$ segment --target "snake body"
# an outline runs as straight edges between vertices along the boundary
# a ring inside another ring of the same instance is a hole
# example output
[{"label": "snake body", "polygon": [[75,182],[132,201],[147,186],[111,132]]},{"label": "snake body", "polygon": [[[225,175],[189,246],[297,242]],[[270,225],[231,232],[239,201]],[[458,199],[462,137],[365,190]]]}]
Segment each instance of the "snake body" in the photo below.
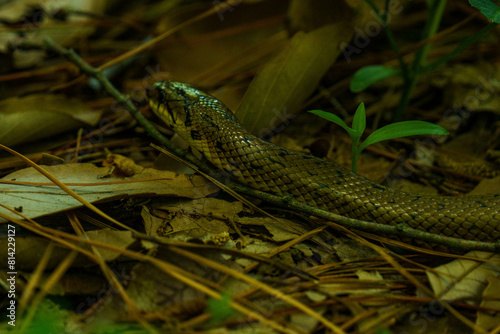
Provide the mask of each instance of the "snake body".
[{"label": "snake body", "polygon": [[244,185],[279,196],[291,195],[297,200],[318,208],[349,217],[384,224],[396,225],[403,223],[413,228],[435,234],[470,240],[497,242],[500,236],[500,195],[468,196],[449,197],[412,194],[396,191],[375,183],[336,164],[316,157],[280,147],[262,140],[246,131],[227,107],[215,98],[187,84],[173,81],[161,81],[148,88],[147,94],[151,109],[179,135],[186,140],[218,168],[227,172]]}]

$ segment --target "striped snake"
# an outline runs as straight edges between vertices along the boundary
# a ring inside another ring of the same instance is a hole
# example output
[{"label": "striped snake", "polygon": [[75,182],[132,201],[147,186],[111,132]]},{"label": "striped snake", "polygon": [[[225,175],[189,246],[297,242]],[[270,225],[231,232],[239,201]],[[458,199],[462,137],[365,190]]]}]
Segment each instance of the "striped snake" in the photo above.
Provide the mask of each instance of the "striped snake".
[{"label": "striped snake", "polygon": [[468,196],[450,197],[412,194],[396,191],[375,183],[336,164],[316,157],[280,147],[262,140],[246,131],[227,107],[215,98],[187,84],[173,81],[162,81],[154,84],[147,92],[150,107],[160,118],[193,147],[200,151],[216,167],[227,172],[241,183],[252,188],[279,196],[292,195],[294,199],[321,209],[360,220],[393,225],[404,223],[412,228],[436,234],[469,240],[496,242],[500,236],[500,195]]}]

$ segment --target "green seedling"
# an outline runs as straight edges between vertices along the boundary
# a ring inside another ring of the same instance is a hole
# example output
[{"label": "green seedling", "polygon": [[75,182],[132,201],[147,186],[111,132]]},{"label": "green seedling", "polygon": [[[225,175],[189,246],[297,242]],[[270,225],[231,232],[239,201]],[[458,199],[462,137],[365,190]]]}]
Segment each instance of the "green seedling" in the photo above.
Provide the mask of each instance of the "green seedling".
[{"label": "green seedling", "polygon": [[[361,68],[355,73],[351,81],[350,88],[352,92],[360,92],[375,83],[390,77],[400,77],[403,81],[403,86],[401,99],[394,117],[395,120],[402,118],[404,110],[409,103],[413,91],[419,78],[423,74],[428,73],[443,65],[468,47],[482,38],[500,22],[500,6],[491,0],[469,0],[470,4],[486,16],[491,23],[472,35],[467,37],[460,41],[454,50],[438,59],[429,62],[427,57],[432,43],[427,43],[416,51],[413,62],[409,64],[405,62],[397,44],[394,35],[389,26],[386,15],[390,0],[386,0],[385,7],[385,11],[380,11],[373,0],[364,0],[372,9],[379,19],[386,34],[389,44],[396,55],[399,62],[399,69],[382,65],[372,65]],[[430,40],[437,34],[439,27],[446,5],[446,0],[435,0],[431,1],[427,1],[428,9],[428,14],[426,23],[422,30],[421,40]]]},{"label": "green seedling", "polygon": [[227,294],[223,294],[221,299],[212,298],[208,300],[208,310],[212,315],[211,324],[218,324],[222,322],[226,319],[238,313],[230,306],[231,296]]},{"label": "green seedling", "polygon": [[366,116],[364,103],[360,103],[355,113],[352,124],[352,128],[347,125],[341,118],[333,114],[320,110],[312,110],[310,112],[334,123],[340,126],[348,132],[352,140],[352,171],[357,173],[357,165],[359,154],[368,146],[386,140],[416,135],[446,135],[450,134],[445,129],[438,125],[423,121],[405,121],[393,123],[376,130],[365,139],[360,145],[359,143],[366,126]]}]

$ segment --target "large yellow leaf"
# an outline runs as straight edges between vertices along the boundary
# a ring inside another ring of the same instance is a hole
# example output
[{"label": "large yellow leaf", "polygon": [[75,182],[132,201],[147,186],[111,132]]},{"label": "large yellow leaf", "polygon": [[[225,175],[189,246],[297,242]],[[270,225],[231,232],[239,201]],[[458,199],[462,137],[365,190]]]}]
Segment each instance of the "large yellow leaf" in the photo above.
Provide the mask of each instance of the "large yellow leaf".
[{"label": "large yellow leaf", "polygon": [[314,90],[320,80],[334,62],[341,51],[339,43],[351,40],[351,30],[345,21],[321,27],[308,33],[298,32],[290,41],[287,47],[265,66],[261,72],[254,78],[236,114],[247,129],[257,135],[262,136],[268,135],[272,130],[292,116],[306,99]]}]

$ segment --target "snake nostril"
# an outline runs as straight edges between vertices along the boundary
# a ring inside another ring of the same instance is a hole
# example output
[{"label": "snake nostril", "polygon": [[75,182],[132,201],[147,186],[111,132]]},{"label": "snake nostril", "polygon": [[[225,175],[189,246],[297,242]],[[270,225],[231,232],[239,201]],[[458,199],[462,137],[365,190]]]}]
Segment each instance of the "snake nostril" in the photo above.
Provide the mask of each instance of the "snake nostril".
[{"label": "snake nostril", "polygon": [[159,86],[151,86],[147,88],[146,87],[146,92],[147,98],[151,101],[163,103],[164,97],[164,93]]},{"label": "snake nostril", "polygon": [[146,88],[146,96],[150,99],[154,97],[154,91],[155,91],[154,87],[150,87],[152,86]]}]

